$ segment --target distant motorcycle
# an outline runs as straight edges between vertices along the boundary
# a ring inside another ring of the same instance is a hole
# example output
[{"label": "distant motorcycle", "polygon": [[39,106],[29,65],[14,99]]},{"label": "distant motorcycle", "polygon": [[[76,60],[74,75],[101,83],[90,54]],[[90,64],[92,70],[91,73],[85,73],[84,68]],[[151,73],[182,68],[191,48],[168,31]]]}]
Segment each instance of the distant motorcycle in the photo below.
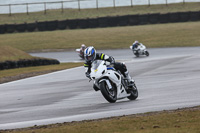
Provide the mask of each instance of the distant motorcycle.
[{"label": "distant motorcycle", "polygon": [[131,45],[130,48],[133,52],[133,54],[137,57],[141,56],[139,55],[144,55],[149,56],[149,53],[144,45],[142,47],[141,45],[139,46],[138,47],[133,49]]},{"label": "distant motorcycle", "polygon": [[76,53],[77,52],[79,57],[82,59],[84,59],[84,51],[83,51],[80,49],[76,49]]},{"label": "distant motorcycle", "polygon": [[135,100],[138,96],[138,91],[136,86],[135,83],[131,84],[129,84],[127,79],[118,71],[116,71],[113,67],[108,65],[110,63],[102,60],[97,60],[92,63],[91,72],[90,74],[91,80],[94,80],[94,84],[93,87],[95,90],[96,91],[100,90],[102,94],[107,101],[111,103],[113,103],[120,99],[127,98],[131,100]]}]

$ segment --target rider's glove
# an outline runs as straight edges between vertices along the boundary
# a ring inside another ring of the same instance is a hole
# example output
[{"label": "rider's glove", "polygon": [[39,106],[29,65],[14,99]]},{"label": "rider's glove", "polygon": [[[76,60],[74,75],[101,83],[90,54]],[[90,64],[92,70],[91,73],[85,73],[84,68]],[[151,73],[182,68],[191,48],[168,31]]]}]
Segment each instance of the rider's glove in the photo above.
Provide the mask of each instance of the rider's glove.
[{"label": "rider's glove", "polygon": [[109,58],[110,63],[113,64],[115,63],[115,59],[111,56]]},{"label": "rider's glove", "polygon": [[91,79],[90,74],[91,73],[87,72],[85,74],[87,78]]}]

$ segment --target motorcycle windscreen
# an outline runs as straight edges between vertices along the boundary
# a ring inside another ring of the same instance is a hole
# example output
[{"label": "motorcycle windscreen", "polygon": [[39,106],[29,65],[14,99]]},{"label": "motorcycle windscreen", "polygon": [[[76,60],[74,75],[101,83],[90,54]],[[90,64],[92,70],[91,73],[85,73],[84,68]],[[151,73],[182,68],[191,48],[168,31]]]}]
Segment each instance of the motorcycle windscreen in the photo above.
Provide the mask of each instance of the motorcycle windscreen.
[{"label": "motorcycle windscreen", "polygon": [[92,69],[96,70],[98,68],[102,61],[100,60],[95,60],[92,64]]}]

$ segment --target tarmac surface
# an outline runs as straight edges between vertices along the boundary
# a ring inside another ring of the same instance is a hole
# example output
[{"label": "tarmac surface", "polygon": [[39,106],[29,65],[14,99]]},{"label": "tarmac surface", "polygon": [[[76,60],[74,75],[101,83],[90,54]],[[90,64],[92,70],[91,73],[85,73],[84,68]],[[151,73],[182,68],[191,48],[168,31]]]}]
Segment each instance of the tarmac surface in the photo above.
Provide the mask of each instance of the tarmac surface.
[{"label": "tarmac surface", "polygon": [[[104,54],[112,55],[116,60],[125,62],[129,71],[136,83],[139,93],[138,99],[131,101],[127,99],[118,100],[116,103],[109,103],[105,100],[100,92],[95,92],[92,87],[92,83],[84,76],[84,67],[79,67],[25,79],[7,83],[0,84],[0,129],[10,129],[26,127],[37,125],[43,125],[57,123],[95,119],[141,113],[166,110],[179,109],[177,108],[191,107],[200,105],[200,59],[200,47],[186,47],[184,48],[162,48],[148,49],[151,56],[147,57],[144,56],[137,58],[133,55],[131,50],[127,49],[117,50],[104,50]],[[81,61],[75,51],[67,51],[69,52],[37,53],[32,54],[42,57],[49,57],[58,59],[62,62]]]}]

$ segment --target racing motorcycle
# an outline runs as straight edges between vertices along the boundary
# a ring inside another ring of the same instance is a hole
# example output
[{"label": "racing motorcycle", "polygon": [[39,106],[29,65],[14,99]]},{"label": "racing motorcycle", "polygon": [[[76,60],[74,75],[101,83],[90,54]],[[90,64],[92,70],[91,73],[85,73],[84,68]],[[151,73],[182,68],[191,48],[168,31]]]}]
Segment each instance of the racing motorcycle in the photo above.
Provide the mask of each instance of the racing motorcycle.
[{"label": "racing motorcycle", "polygon": [[80,49],[76,49],[76,51],[81,59],[84,59],[84,51],[83,51]]},{"label": "racing motorcycle", "polygon": [[138,47],[133,49],[131,45],[130,48],[133,52],[133,54],[137,57],[141,56],[139,55],[144,55],[149,56],[149,53],[144,45],[142,46],[138,46]]},{"label": "racing motorcycle", "polygon": [[97,60],[92,63],[92,64],[90,76],[91,77],[90,81],[93,80],[94,82],[93,87],[95,90],[96,91],[100,90],[102,94],[107,101],[111,103],[115,103],[116,101],[120,99],[127,98],[131,100],[135,100],[138,96],[138,91],[136,86],[135,83],[131,84],[129,84],[127,79],[119,72],[121,71],[117,71],[109,64],[111,63],[101,60]]}]

